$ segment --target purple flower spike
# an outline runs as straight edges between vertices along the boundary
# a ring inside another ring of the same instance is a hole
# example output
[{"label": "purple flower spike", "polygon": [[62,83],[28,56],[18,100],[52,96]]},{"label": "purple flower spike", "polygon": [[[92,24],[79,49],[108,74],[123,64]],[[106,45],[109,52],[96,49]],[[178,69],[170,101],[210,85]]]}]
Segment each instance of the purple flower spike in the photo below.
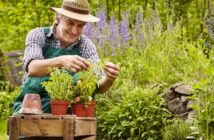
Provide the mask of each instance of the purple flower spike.
[{"label": "purple flower spike", "polygon": [[102,43],[101,40],[101,32],[98,28],[96,35],[96,39],[99,46],[97,47],[100,47]]},{"label": "purple flower spike", "polygon": [[153,27],[154,27],[159,23],[159,19],[157,17],[157,11],[155,9],[153,12]]},{"label": "purple flower spike", "polygon": [[111,17],[109,25],[109,30],[110,34],[109,39],[111,43],[114,47],[117,47],[118,43],[117,40],[118,30],[116,25],[115,18],[113,17]]},{"label": "purple flower spike", "polygon": [[100,20],[97,24],[98,30],[97,31],[96,38],[97,42],[99,45],[100,47],[102,43],[101,39],[102,41],[101,37],[102,31],[105,26],[106,20],[106,14],[105,10],[101,10],[101,11],[98,15],[98,16],[100,19]]},{"label": "purple flower spike", "polygon": [[93,27],[93,23],[89,22],[90,23],[87,23],[84,29],[84,34],[91,39],[93,38],[93,31],[92,33]]},{"label": "purple flower spike", "polygon": [[136,16],[136,20],[137,24],[141,24],[143,21],[143,17],[142,19],[143,16],[140,10],[139,9]]},{"label": "purple flower spike", "polygon": [[128,13],[126,11],[125,16],[124,20],[121,22],[120,29],[120,33],[122,36],[122,44],[121,44],[123,49],[124,49],[124,45],[129,39],[128,29],[129,27],[128,17]]},{"label": "purple flower spike", "polygon": [[100,12],[102,13],[99,14],[100,21],[96,24],[98,24],[98,28],[101,33],[104,27],[106,22],[106,12],[104,10]]},{"label": "purple flower spike", "polygon": [[138,40],[140,45],[142,45],[143,39],[143,35],[141,27],[142,21],[143,23],[142,14],[140,10],[139,9],[136,15],[136,23],[138,35]]}]

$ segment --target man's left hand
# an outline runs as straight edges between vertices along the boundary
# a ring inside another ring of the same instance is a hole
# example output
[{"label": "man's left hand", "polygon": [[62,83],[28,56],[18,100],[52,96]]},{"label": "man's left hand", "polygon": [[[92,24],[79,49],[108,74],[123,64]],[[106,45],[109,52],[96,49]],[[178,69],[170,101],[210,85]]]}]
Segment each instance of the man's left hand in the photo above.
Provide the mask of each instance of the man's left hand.
[{"label": "man's left hand", "polygon": [[112,82],[118,77],[119,73],[119,67],[116,65],[110,62],[106,63],[108,64],[105,64],[104,70],[106,75],[107,80],[111,81]]}]

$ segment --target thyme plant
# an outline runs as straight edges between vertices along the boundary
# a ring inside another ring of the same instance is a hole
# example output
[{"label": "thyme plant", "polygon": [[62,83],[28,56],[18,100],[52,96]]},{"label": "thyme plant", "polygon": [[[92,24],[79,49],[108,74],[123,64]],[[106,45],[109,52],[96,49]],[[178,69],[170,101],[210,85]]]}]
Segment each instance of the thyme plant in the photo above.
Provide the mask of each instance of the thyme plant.
[{"label": "thyme plant", "polygon": [[97,87],[97,82],[99,79],[100,75],[102,75],[102,70],[99,66],[98,64],[93,63],[89,59],[88,63],[89,61],[90,66],[88,70],[82,71],[75,74],[72,76],[77,77],[77,82],[78,83],[73,83],[73,80],[76,80],[76,79],[72,77],[69,73],[69,72],[64,69],[60,69],[56,68],[52,69],[49,80],[42,83],[42,85],[51,96],[51,99],[58,100],[67,100],[71,102],[72,103],[77,103],[88,104],[91,100],[92,102],[92,96],[98,86]]},{"label": "thyme plant", "polygon": [[78,80],[76,85],[74,86],[73,87],[73,93],[72,98],[75,100],[72,100],[72,103],[77,103],[88,104],[93,99],[92,97],[94,93],[95,95],[96,90],[98,87],[97,81],[99,80],[102,74],[102,70],[100,66],[101,64],[94,63],[90,60],[88,60],[88,61],[90,65],[89,69],[87,71],[83,71],[78,73],[79,75],[79,80]]},{"label": "thyme plant", "polygon": [[52,100],[69,100],[68,96],[72,94],[72,88],[71,84],[72,82],[72,78],[66,70],[62,69],[54,68],[50,74],[50,76],[49,81],[46,81],[42,83],[42,86],[45,87],[46,91],[50,94]]}]

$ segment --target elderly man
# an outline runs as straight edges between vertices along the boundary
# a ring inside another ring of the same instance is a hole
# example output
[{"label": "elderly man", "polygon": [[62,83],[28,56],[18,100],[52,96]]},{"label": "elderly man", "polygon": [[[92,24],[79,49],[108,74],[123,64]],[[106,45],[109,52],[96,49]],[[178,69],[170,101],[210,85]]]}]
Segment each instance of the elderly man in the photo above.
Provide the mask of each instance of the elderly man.
[{"label": "elderly man", "polygon": [[[44,81],[49,74],[49,68],[58,67],[63,67],[73,73],[76,73],[83,70],[86,70],[89,66],[86,59],[91,59],[95,63],[99,61],[99,58],[95,46],[90,39],[83,35],[82,34],[84,26],[88,22],[96,22],[100,19],[89,14],[89,5],[87,0],[64,0],[61,8],[57,8],[53,7],[51,9],[57,13],[56,19],[56,23],[51,27],[42,28],[38,28],[31,30],[28,34],[26,38],[26,48],[24,57],[25,79],[22,86],[22,90],[16,99],[14,103],[14,113],[16,113],[20,110],[23,99],[26,93],[39,93],[41,97],[42,102],[42,106],[43,112],[50,112],[50,106],[49,104],[50,98],[45,90],[42,88],[40,83]],[[112,85],[114,81],[117,77],[119,73],[119,68],[114,64],[109,62],[105,66],[104,70],[105,74],[102,79],[98,82],[99,86],[99,92],[104,92]]]}]

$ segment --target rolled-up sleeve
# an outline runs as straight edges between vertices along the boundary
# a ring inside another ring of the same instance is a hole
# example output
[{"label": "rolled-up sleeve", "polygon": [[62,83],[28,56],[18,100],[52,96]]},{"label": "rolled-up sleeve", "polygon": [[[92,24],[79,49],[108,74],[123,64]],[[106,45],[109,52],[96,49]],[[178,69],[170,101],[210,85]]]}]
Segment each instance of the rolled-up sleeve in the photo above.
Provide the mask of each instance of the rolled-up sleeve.
[{"label": "rolled-up sleeve", "polygon": [[80,47],[80,51],[83,57],[87,59],[91,59],[92,61],[96,63],[96,62],[100,61],[98,54],[96,50],[96,46],[95,45],[89,38],[84,35],[82,35],[81,38],[82,43]]},{"label": "rolled-up sleeve", "polygon": [[83,57],[87,59],[90,59],[93,63],[93,70],[97,78],[105,76],[104,70],[99,66],[98,62],[100,62],[100,61],[96,48],[95,44],[90,40],[92,39],[90,39],[84,35],[80,36],[83,38],[81,38],[82,43],[80,47],[80,49],[82,56]]},{"label": "rolled-up sleeve", "polygon": [[29,66],[30,61],[38,59],[44,59],[42,49],[44,47],[45,43],[45,36],[43,30],[41,28],[38,28],[31,30],[27,35],[25,43],[26,47],[24,54],[24,69],[27,73],[28,69],[28,64]]}]

